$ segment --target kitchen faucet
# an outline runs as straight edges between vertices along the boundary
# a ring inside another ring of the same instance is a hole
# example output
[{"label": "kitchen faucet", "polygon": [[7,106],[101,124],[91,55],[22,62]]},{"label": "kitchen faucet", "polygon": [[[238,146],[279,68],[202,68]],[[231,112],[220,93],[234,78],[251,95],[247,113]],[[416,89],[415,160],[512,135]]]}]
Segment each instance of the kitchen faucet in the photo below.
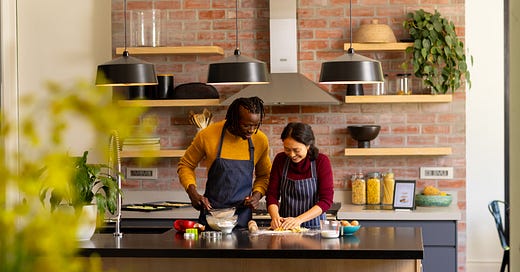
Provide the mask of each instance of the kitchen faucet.
[{"label": "kitchen faucet", "polygon": [[115,176],[117,183],[118,188],[117,195],[117,206],[115,220],[115,232],[112,234],[116,237],[122,237],[123,235],[120,228],[121,222],[121,217],[122,197],[121,192],[122,188],[121,173],[121,165],[120,150],[119,137],[117,131],[112,131],[110,135],[109,144],[109,162],[108,173],[111,177],[112,173],[111,172],[115,167]]}]

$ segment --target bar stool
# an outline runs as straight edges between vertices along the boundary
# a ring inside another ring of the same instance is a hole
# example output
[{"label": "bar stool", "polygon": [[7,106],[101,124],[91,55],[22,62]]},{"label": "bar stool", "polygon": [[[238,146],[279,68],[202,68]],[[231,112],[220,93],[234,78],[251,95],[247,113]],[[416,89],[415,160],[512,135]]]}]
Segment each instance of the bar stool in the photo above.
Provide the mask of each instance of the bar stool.
[{"label": "bar stool", "polygon": [[498,200],[492,200],[488,205],[488,209],[493,217],[495,222],[498,233],[499,239],[502,247],[504,251],[503,256],[500,272],[504,272],[507,265],[509,271],[509,252],[510,248],[508,242],[508,238],[503,225],[502,215],[501,210],[501,205],[503,208],[505,213],[508,213],[508,205],[504,201]]}]

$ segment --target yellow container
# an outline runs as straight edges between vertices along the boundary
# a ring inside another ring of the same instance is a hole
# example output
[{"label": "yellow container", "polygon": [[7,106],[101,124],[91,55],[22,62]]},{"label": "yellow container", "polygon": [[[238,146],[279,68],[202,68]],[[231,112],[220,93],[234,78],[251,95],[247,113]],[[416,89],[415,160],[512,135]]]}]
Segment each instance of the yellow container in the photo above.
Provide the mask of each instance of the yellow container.
[{"label": "yellow container", "polygon": [[381,182],[379,177],[379,173],[375,172],[367,174],[368,177],[367,182],[367,204],[373,205],[377,205],[381,204]]},{"label": "yellow container", "polygon": [[366,203],[366,183],[364,177],[362,173],[352,175],[351,179],[352,185],[352,204],[361,205],[367,204]]},{"label": "yellow container", "polygon": [[393,203],[394,187],[395,185],[394,174],[390,172],[386,173],[383,177],[383,197],[382,204],[385,205],[392,205]]}]

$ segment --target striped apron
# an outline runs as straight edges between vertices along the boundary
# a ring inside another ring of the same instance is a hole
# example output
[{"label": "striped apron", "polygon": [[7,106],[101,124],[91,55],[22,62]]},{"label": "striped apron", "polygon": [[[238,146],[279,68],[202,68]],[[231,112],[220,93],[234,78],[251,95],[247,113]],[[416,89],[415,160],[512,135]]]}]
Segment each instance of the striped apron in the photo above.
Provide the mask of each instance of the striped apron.
[{"label": "striped apron", "polygon": [[[311,171],[312,175],[311,178],[298,180],[294,180],[287,178],[287,174],[290,163],[290,158],[287,158],[284,166],[280,188],[281,191],[280,216],[285,217],[296,217],[312,208],[318,201],[318,183],[316,169],[316,164],[314,160],[311,161]],[[324,212],[320,216],[305,222],[300,226],[308,228],[320,228],[320,220],[327,218]]]}]

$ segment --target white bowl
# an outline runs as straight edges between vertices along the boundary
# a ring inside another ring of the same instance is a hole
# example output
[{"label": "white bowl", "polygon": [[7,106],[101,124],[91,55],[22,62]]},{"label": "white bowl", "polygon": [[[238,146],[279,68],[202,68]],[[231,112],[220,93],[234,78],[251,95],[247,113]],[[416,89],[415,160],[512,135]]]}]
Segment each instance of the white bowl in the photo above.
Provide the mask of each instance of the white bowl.
[{"label": "white bowl", "polygon": [[212,216],[219,218],[230,218],[235,214],[236,208],[234,207],[230,207],[232,208],[214,209],[213,209],[209,211]]},{"label": "white bowl", "polygon": [[238,217],[237,215],[234,215],[228,218],[220,218],[210,215],[212,214],[207,214],[209,215],[206,215],[206,220],[208,224],[212,229],[216,230],[220,230],[224,232],[228,231],[229,234],[237,223]]}]

